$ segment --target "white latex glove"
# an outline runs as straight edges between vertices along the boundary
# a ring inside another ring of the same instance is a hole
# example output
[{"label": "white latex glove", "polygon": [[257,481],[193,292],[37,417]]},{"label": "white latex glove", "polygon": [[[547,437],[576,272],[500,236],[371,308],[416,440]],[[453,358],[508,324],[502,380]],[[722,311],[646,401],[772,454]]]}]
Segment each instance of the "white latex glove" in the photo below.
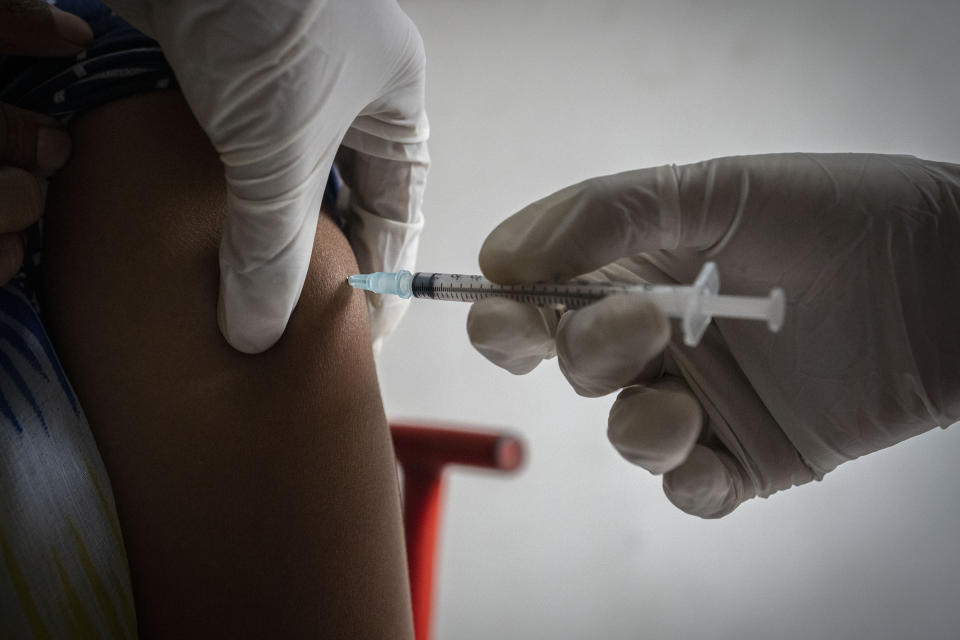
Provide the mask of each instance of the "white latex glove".
[{"label": "white latex glove", "polygon": [[[189,0],[107,0],[120,15],[160,43],[189,105],[224,161],[229,208],[220,250],[219,322],[222,333],[235,348],[252,354],[267,349],[280,338],[301,292],[309,264],[323,192],[333,159],[342,144],[351,170],[344,174],[352,192],[350,240],[362,271],[411,269],[423,221],[421,203],[429,159],[426,146],[428,127],[424,106],[425,61],[422,41],[415,26],[393,0],[223,0],[200,2]],[[404,306],[381,307],[369,296],[375,341],[398,321]]]},{"label": "white latex glove", "polygon": [[785,326],[772,334],[762,322],[715,320],[696,349],[670,338],[669,324],[657,308],[639,298],[615,297],[561,316],[502,299],[474,304],[467,323],[472,342],[486,357],[515,373],[525,373],[556,351],[561,368],[577,393],[593,397],[623,389],[609,412],[608,437],[624,458],[664,477],[664,493],[680,509],[704,517],[722,517],[746,500],[821,478],[839,464],[960,418],[960,166],[899,156],[792,154],[719,159],[688,166],[647,169],[594,179],[563,190],[525,208],[493,230],[481,250],[480,265],[487,278],[504,283],[567,279],[582,274],[614,280],[690,283],[706,260],[718,263],[722,294],[764,295],[775,285],[784,288],[788,300]]}]

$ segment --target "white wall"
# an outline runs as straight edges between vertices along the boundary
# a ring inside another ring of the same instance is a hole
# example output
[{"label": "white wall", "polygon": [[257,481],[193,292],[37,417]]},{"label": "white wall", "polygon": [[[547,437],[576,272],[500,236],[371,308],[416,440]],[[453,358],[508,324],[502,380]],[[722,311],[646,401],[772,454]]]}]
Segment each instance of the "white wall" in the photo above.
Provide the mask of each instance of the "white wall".
[{"label": "white wall", "polygon": [[[467,305],[418,302],[383,353],[380,373],[389,415],[511,426],[525,437],[531,452],[525,472],[509,479],[457,471],[450,475],[438,588],[436,637],[449,640],[551,638],[956,638],[960,633],[960,429],[934,432],[844,466],[820,482],[746,504],[721,522],[696,520],[673,509],[660,492],[660,480],[622,461],[605,440],[606,414],[613,398],[583,399],[571,393],[553,362],[520,379],[496,369],[470,348],[464,331]],[[488,230],[517,208],[566,184],[602,173],[722,155],[799,150],[905,153],[960,162],[960,3],[953,1],[616,1],[599,2],[401,0],[423,34],[427,49],[433,160],[420,265],[425,270],[477,273],[476,254]]]}]

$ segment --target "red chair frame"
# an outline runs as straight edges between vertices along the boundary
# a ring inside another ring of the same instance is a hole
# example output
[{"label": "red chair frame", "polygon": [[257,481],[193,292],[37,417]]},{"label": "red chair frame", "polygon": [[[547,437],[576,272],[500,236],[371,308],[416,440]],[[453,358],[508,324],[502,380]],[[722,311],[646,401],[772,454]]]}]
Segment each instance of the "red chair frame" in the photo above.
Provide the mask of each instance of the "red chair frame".
[{"label": "red chair frame", "polygon": [[429,640],[432,621],[432,598],[437,538],[441,517],[443,489],[443,472],[447,465],[463,465],[507,472],[516,470],[522,465],[525,453],[524,444],[519,438],[506,432],[466,427],[452,429],[402,423],[391,423],[391,430],[396,456],[403,471],[403,501],[404,523],[416,640]]}]

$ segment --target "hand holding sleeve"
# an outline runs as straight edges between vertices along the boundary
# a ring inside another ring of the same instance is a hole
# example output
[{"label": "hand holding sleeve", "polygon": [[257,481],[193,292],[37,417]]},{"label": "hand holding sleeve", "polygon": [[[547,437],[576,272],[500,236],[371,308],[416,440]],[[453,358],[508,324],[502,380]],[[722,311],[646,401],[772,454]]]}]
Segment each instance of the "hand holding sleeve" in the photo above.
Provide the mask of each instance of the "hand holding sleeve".
[{"label": "hand holding sleeve", "polygon": [[[27,230],[43,215],[46,182],[42,178],[51,175],[65,164],[71,151],[71,138],[53,118],[0,102],[0,286],[7,283],[20,269],[24,258]],[[93,38],[92,30],[82,19],[47,4],[41,0],[19,0],[15,2],[0,2],[0,54],[31,56],[64,56],[79,53]]]}]

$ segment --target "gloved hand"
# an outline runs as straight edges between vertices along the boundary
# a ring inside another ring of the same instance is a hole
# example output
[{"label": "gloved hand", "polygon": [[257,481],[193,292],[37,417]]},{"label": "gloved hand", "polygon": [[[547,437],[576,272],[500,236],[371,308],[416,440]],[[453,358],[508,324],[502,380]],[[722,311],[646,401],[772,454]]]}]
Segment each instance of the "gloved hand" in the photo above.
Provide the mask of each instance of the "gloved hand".
[{"label": "gloved hand", "polygon": [[[193,112],[218,151],[225,166],[229,210],[221,245],[219,319],[222,333],[235,348],[250,353],[264,351],[279,338],[298,299],[307,273],[325,183],[334,157],[342,144],[350,170],[344,174],[352,193],[350,239],[362,271],[412,269],[423,221],[421,203],[429,159],[426,146],[428,127],[424,106],[425,62],[422,41],[414,25],[393,0],[304,0],[195,2],[188,0],[107,0],[120,15],[161,44]],[[399,320],[404,305],[385,306],[370,295],[374,339],[380,338]]]},{"label": "gloved hand", "polygon": [[608,436],[623,457],[663,477],[665,495],[680,509],[707,518],[724,516],[745,500],[818,479],[842,463],[960,418],[960,166],[901,156],[791,154],[717,159],[693,165],[648,169],[588,180],[530,205],[498,226],[483,244],[479,262],[486,277],[505,284],[577,277],[689,284],[707,259],[718,263],[722,294],[763,295],[776,285],[784,288],[788,299],[784,328],[774,335],[760,321],[716,320],[695,349],[670,336],[670,324],[658,310],[640,297],[611,297],[584,309],[561,315],[506,300],[486,300],[473,306],[467,323],[471,341],[487,358],[515,373],[525,373],[556,351],[562,372],[580,395],[598,396],[623,388],[609,414]]},{"label": "gloved hand", "polygon": [[[71,150],[70,137],[53,118],[0,103],[0,287],[10,280],[20,268],[24,257],[24,231],[41,217],[43,210],[43,194],[38,177],[49,176],[66,163]],[[64,56],[78,53],[94,38],[91,29],[82,19],[59,10],[39,0],[0,0],[0,53],[33,56]]]}]

